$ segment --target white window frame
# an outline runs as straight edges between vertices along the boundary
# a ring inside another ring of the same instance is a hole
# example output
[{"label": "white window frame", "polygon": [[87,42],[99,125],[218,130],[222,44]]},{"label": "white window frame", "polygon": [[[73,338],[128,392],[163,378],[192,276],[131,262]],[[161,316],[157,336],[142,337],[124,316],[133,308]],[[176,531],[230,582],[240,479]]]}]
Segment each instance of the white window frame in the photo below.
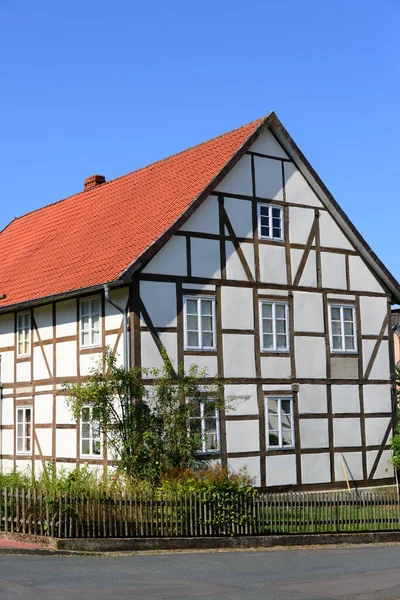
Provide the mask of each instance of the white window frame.
[{"label": "white window frame", "polygon": [[[17,406],[16,409],[16,455],[32,455],[32,442],[33,438],[32,434],[33,422],[33,406]],[[18,417],[19,412],[23,412],[23,418],[22,422],[23,428],[23,435],[21,436],[18,435],[18,426],[19,422]],[[29,420],[30,428],[30,435],[26,435],[26,426],[28,422],[26,418],[26,414],[29,409],[30,411],[30,422]],[[18,450],[18,440],[21,438],[23,441],[23,450]],[[26,450],[26,442],[29,438],[30,442],[30,450]]]},{"label": "white window frame", "polygon": [[[101,346],[102,330],[102,313],[101,300],[100,296],[94,296],[80,299],[80,308],[79,312],[80,316],[79,323],[79,334],[80,348],[93,348]],[[90,335],[90,343],[84,344],[83,341],[83,336],[84,330],[82,321],[84,317],[89,317],[89,326],[88,330]],[[93,326],[93,315],[98,315],[99,315],[99,342],[95,343],[93,341],[93,336],[95,329]],[[92,302],[96,300],[99,304],[99,313],[92,311]],[[84,303],[88,303],[89,308],[89,312],[83,312],[82,307]]]},{"label": "white window frame", "polygon": [[[258,206],[258,233],[259,239],[271,240],[279,242],[280,241],[284,241],[284,208],[273,204],[259,203]],[[276,209],[280,211],[281,235],[280,237],[273,237],[272,214],[272,209]],[[270,235],[268,236],[262,234],[261,229],[261,214],[262,208],[268,208],[268,213],[270,225]]]},{"label": "white window frame", "polygon": [[[271,395],[266,397],[266,442],[267,450],[291,450],[295,448],[295,444],[294,417],[294,401],[293,396],[275,396]],[[269,400],[278,401],[278,421],[279,445],[271,445],[269,442]],[[281,406],[282,400],[286,401],[290,401],[290,405],[291,413],[290,411],[291,421],[291,433],[292,445],[283,445],[282,426],[282,413]]]},{"label": "white window frame", "polygon": [[[261,352],[275,352],[290,353],[290,342],[289,319],[289,303],[284,301],[264,300],[260,300],[259,307],[260,328],[260,332]],[[286,348],[277,348],[276,314],[276,305],[281,305],[285,307],[286,336]],[[272,326],[273,344],[273,348],[264,348],[263,313],[263,305],[272,305]]]},{"label": "white window frame", "polygon": [[[329,329],[330,343],[331,353],[336,354],[358,354],[357,332],[356,313],[356,308],[354,305],[342,304],[328,304],[329,318]],[[354,344],[354,349],[346,349],[345,346],[344,321],[343,309],[351,309],[352,311],[353,332]],[[333,308],[341,309],[340,310],[341,336],[342,340],[342,349],[334,349],[333,345],[332,315],[331,310]]]},{"label": "white window frame", "polygon": [[[83,421],[81,412],[80,425],[80,457],[83,458],[102,459],[102,439],[101,432],[99,432],[100,452],[97,454],[93,452],[93,448],[94,444],[97,439],[93,434],[93,425],[92,423],[93,407],[89,405],[82,406],[82,411],[85,409],[89,409],[90,413],[90,421]],[[90,440],[90,453],[84,453],[82,448],[83,444],[82,445],[83,440]],[[90,436],[88,437],[82,435],[83,424],[89,424],[90,430]]]},{"label": "white window frame", "polygon": [[[183,299],[184,311],[184,344],[185,350],[192,350],[211,351],[216,350],[216,301],[214,296],[197,295],[185,295]],[[195,346],[189,345],[188,340],[187,311],[187,300],[192,300],[197,302],[197,320],[199,345]],[[213,346],[205,346],[203,343],[203,332],[201,322],[202,313],[201,308],[202,301],[211,301],[212,310],[211,312],[212,322]]]},{"label": "white window frame", "polygon": [[[200,455],[211,454],[219,454],[221,451],[220,419],[220,412],[217,406],[217,400],[214,398],[206,398],[203,400],[199,400],[200,406],[200,416],[190,416],[188,421],[201,421],[201,430],[202,442],[201,440],[202,447],[196,452]],[[206,445],[205,432],[205,422],[206,418],[204,414],[206,404],[215,404],[215,419],[216,425],[217,445],[217,449],[213,450],[207,450]],[[190,425],[188,428],[188,435],[190,435]]]},{"label": "white window frame", "polygon": [[[17,313],[16,320],[16,337],[17,353],[17,357],[27,357],[31,355],[31,315],[30,311],[26,311]],[[21,341],[23,349],[27,341],[28,351],[19,352],[19,347]],[[21,327],[19,323],[20,319],[24,320]]]}]

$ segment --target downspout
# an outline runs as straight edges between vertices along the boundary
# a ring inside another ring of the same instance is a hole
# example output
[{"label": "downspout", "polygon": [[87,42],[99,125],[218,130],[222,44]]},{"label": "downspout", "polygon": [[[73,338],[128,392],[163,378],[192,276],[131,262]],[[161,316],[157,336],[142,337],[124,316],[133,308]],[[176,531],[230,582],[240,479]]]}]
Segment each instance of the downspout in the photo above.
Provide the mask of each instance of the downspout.
[{"label": "downspout", "polygon": [[123,363],[126,370],[130,368],[130,349],[129,336],[130,326],[128,310],[128,303],[122,308],[113,300],[111,298],[109,294],[110,290],[108,285],[104,285],[105,299],[121,313],[123,318]]}]

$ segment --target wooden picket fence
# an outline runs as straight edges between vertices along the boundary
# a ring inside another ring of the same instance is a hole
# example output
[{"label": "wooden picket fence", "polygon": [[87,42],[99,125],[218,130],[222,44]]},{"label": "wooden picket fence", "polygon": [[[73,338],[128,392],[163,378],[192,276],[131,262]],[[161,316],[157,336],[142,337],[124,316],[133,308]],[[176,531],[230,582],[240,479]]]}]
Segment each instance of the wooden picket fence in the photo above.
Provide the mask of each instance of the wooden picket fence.
[{"label": "wooden picket fence", "polygon": [[370,493],[366,492],[265,494],[261,493],[194,493],[176,497],[160,497],[155,495],[133,494],[116,494],[109,496],[77,496],[70,493],[57,493],[50,496],[34,489],[7,488],[0,491],[0,531],[14,532],[63,538],[158,537],[190,537],[274,534],[400,530],[400,500],[397,494]]}]

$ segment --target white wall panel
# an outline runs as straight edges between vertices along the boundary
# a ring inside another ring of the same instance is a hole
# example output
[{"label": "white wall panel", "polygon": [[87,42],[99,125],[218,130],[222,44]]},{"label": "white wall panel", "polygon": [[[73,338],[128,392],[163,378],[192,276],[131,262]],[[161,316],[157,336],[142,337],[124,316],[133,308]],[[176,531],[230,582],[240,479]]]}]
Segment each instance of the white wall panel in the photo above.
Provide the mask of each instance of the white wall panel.
[{"label": "white wall panel", "polygon": [[62,396],[56,396],[56,424],[75,424],[75,421],[69,408],[65,398]]},{"label": "white wall panel", "polygon": [[5,398],[3,397],[1,401],[1,421],[2,425],[14,425],[14,403],[13,398]]},{"label": "white wall panel", "polygon": [[[226,415],[253,415],[258,414],[257,386],[252,384],[246,385],[241,385],[227,384],[225,387],[225,397],[227,402],[226,411]],[[229,400],[229,396],[236,396],[236,400]]]},{"label": "white wall panel", "polygon": [[[299,286],[310,287],[315,287],[317,284],[316,257],[316,253],[315,250],[311,250],[309,254],[299,282]],[[300,249],[291,249],[291,260],[292,274],[293,280],[295,279],[298,269],[304,253],[304,250]]]},{"label": "white wall panel", "polygon": [[80,355],[79,362],[80,360],[80,375],[85,376],[90,375],[92,371],[96,368],[98,364],[101,359],[102,355],[101,353],[96,352],[94,353],[89,353]]},{"label": "white wall panel", "polygon": [[244,421],[226,421],[227,453],[240,452],[248,452],[259,451],[259,425],[258,420],[250,420]]},{"label": "white wall panel", "polygon": [[334,418],[333,423],[334,443],[335,447],[346,447],[361,446],[361,437],[360,418],[339,418],[341,419]]},{"label": "white wall panel", "polygon": [[313,448],[329,448],[328,419],[303,419],[299,421],[300,431],[300,444],[302,449]]},{"label": "white wall panel", "polygon": [[380,418],[369,418],[365,420],[366,436],[366,445],[369,446],[380,445],[383,440],[388,426],[391,420],[391,417],[384,417]]},{"label": "white wall panel", "polygon": [[191,238],[191,251],[192,273],[193,277],[214,278],[220,278],[221,274],[220,267],[220,245],[218,240],[209,240],[198,238]]},{"label": "white wall panel", "polygon": [[39,446],[41,451],[42,456],[52,456],[52,430],[49,428],[36,428],[35,433],[36,433],[38,444],[35,440],[35,453],[40,455]]},{"label": "white wall panel", "polygon": [[186,246],[186,241],[184,237],[177,236],[173,236],[160,250],[143,270],[144,273],[149,273],[187,276]]},{"label": "white wall panel", "polygon": [[224,198],[224,207],[235,233],[238,238],[253,238],[252,208],[252,203],[248,201],[234,198]]},{"label": "white wall panel", "polygon": [[76,358],[77,350],[76,348],[77,344],[75,341],[70,341],[66,342],[60,342],[56,344],[56,373],[57,377],[77,376],[77,371]]},{"label": "white wall panel", "polygon": [[234,194],[247,195],[251,196],[253,193],[252,187],[251,164],[251,159],[249,155],[244,155],[226,176],[218,186],[217,185],[216,191],[221,191]]},{"label": "white wall panel", "polygon": [[354,248],[344,235],[339,227],[331,216],[327,211],[321,211],[319,219],[320,225],[320,243],[322,247],[338,248],[354,250]]},{"label": "white wall panel", "polygon": [[296,373],[298,378],[326,378],[326,359],[325,340],[324,338],[304,337],[295,337],[295,343]]},{"label": "white wall panel", "polygon": [[23,362],[19,363],[16,364],[16,373],[17,381],[22,382],[26,382],[31,381],[31,360],[28,360]]},{"label": "white wall panel", "polygon": [[[226,242],[226,271],[228,279],[248,281],[248,278],[233,244],[230,242]],[[241,243],[240,246],[244,255],[250,270],[254,278],[254,249],[253,245],[246,243]]]},{"label": "white wall panel", "polygon": [[196,210],[192,216],[182,225],[181,230],[186,231],[214,234],[219,234],[219,217],[218,198],[214,196],[209,196]]},{"label": "white wall panel", "polygon": [[[2,454],[11,455],[15,454],[14,453],[14,431],[12,430],[2,430],[1,434],[2,436]],[[4,466],[4,458],[3,460],[3,468]]]},{"label": "white wall panel", "polygon": [[253,335],[223,334],[224,377],[255,377],[254,337]]},{"label": "white wall panel", "polygon": [[308,205],[315,207],[321,207],[323,206],[316,195],[293,163],[289,163],[285,162],[284,165],[285,178],[286,198],[287,202]]},{"label": "white wall panel", "polygon": [[324,319],[323,298],[322,294],[317,293],[299,292],[293,292],[294,304],[294,326],[295,332],[315,332],[324,333]]},{"label": "white wall panel", "polygon": [[269,378],[284,379],[291,377],[291,364],[290,357],[271,357],[261,356],[261,374],[262,378],[269,379]]},{"label": "white wall panel", "polygon": [[253,301],[253,293],[251,288],[223,286],[221,290],[222,322],[223,329],[254,329]]},{"label": "white wall panel", "polygon": [[0,315],[0,347],[7,347],[14,346],[14,313],[4,314]]},{"label": "white wall panel", "polygon": [[56,337],[76,335],[77,327],[77,299],[74,298],[56,303]]},{"label": "white wall panel", "polygon": [[15,355],[14,351],[1,352],[1,380],[3,384],[10,383],[14,383],[14,355]]},{"label": "white wall panel", "polygon": [[302,244],[306,244],[314,221],[314,209],[308,209],[301,207],[295,207],[291,206],[286,210],[289,210],[289,223],[290,243]]},{"label": "white wall panel", "polygon": [[[34,380],[40,380],[47,379],[52,376],[53,360],[53,345],[48,345],[50,346],[36,347],[33,348],[33,368],[34,366],[33,376]],[[47,366],[48,364],[50,370],[50,374]],[[46,366],[46,359],[48,361]]]},{"label": "white wall panel", "polygon": [[[391,450],[384,450],[379,461],[377,468],[373,477],[373,479],[377,479],[392,478],[394,475],[394,471],[393,466],[390,461],[392,456]],[[369,475],[373,467],[378,451],[367,451],[367,469]]]},{"label": "white wall panel", "polygon": [[383,293],[385,291],[378,282],[378,281],[370,271],[363,261],[360,256],[349,256],[350,285],[352,290],[365,291],[370,291],[379,293]]},{"label": "white wall panel", "polygon": [[303,484],[327,483],[331,482],[330,469],[330,455],[327,453],[303,455],[301,456],[302,480]]},{"label": "white wall panel", "polygon": [[281,162],[275,160],[256,156],[254,159],[255,168],[256,196],[260,198],[263,198],[283,201],[283,186]]},{"label": "white wall panel", "polygon": [[[105,299],[105,329],[108,330],[118,329],[121,325],[122,321],[122,316],[121,312],[117,309],[110,303]],[[127,305],[128,297],[128,289],[126,286],[125,288],[121,288],[110,290],[110,297],[117,305],[123,309]]]},{"label": "white wall panel", "polygon": [[326,386],[322,385],[301,384],[299,387],[298,398],[298,405],[299,413],[327,413],[327,395]]},{"label": "white wall panel", "polygon": [[[152,337],[150,332],[142,332],[141,336],[142,364],[143,368],[162,368],[164,364],[160,353]],[[159,336],[161,341],[164,346],[171,361],[176,367],[177,361],[177,333],[160,333]]]},{"label": "white wall panel", "polygon": [[208,377],[213,377],[217,375],[218,369],[217,356],[211,356],[204,352],[204,355],[199,355],[195,356],[185,355],[184,360],[185,370],[188,371],[191,365],[195,365],[202,369],[206,369]]},{"label": "white wall panel", "polygon": [[343,453],[343,463],[340,453],[334,453],[335,477],[336,481],[345,481],[347,478],[350,482],[363,480],[362,453],[360,452],[350,452],[346,453]]},{"label": "white wall panel", "polygon": [[373,364],[369,378],[373,380],[374,379],[390,379],[389,347],[389,341],[383,340],[380,345],[379,349]]},{"label": "white wall panel", "polygon": [[[360,296],[360,310],[362,333],[364,335],[379,335],[384,320],[387,315],[387,310],[388,306],[386,298],[378,297],[372,297]],[[387,335],[387,327],[384,334]]]},{"label": "white wall panel", "polygon": [[238,473],[245,468],[247,473],[250,477],[254,486],[260,487],[260,459],[257,457],[246,457],[242,458],[228,458],[228,466],[234,473]]},{"label": "white wall panel", "polygon": [[[14,469],[14,465],[13,460],[7,459],[2,459],[1,462],[2,468],[2,472],[4,473],[8,473],[13,471]],[[14,451],[11,451],[11,455],[13,452]]]},{"label": "white wall panel", "polygon": [[282,454],[284,455],[270,456],[266,456],[266,474],[267,486],[278,486],[296,484],[296,458],[294,454]]},{"label": "white wall panel", "polygon": [[177,317],[176,288],[175,283],[162,282],[140,281],[140,295],[146,309],[155,327],[172,327],[176,326]]},{"label": "white wall panel", "polygon": [[35,401],[35,423],[43,424],[52,422],[53,401],[53,397],[50,393],[49,395],[44,395],[36,396]]},{"label": "white wall panel", "polygon": [[56,456],[62,458],[76,458],[76,448],[77,434],[76,430],[68,429],[56,429]]},{"label": "white wall panel", "polygon": [[359,385],[334,385],[331,387],[332,399],[332,409],[333,413],[360,413]]},{"label": "white wall panel", "polygon": [[322,287],[330,288],[347,289],[346,270],[346,264],[345,255],[325,252],[321,252]]},{"label": "white wall panel", "polygon": [[253,143],[250,149],[252,152],[256,152],[262,154],[284,158],[288,158],[288,156],[281,145],[278,142],[271,133],[270,131],[266,131],[259,136],[257,140]]},{"label": "white wall panel", "polygon": [[391,412],[391,385],[377,385],[372,384],[363,386],[364,396],[364,409],[366,413],[387,412]]},{"label": "white wall panel", "polygon": [[280,245],[260,244],[259,249],[260,271],[261,281],[266,283],[281,284],[287,285],[286,261],[285,248]]},{"label": "white wall panel", "polygon": [[[34,310],[34,318],[40,334],[40,337],[42,341],[54,338],[53,337],[53,330],[52,307],[51,303],[46,305],[37,307]],[[76,318],[76,314],[74,318]]]}]

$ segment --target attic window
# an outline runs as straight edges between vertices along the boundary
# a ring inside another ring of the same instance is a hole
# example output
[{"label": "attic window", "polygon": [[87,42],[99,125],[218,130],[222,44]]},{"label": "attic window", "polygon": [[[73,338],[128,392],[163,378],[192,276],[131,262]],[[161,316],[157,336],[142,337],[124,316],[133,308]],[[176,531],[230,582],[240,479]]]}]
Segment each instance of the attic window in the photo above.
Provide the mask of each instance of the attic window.
[{"label": "attic window", "polygon": [[259,204],[258,215],[258,222],[259,238],[264,239],[280,241],[283,241],[284,237],[283,232],[283,207],[266,204]]}]

